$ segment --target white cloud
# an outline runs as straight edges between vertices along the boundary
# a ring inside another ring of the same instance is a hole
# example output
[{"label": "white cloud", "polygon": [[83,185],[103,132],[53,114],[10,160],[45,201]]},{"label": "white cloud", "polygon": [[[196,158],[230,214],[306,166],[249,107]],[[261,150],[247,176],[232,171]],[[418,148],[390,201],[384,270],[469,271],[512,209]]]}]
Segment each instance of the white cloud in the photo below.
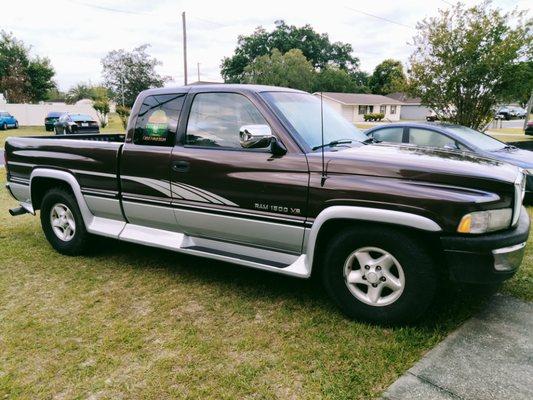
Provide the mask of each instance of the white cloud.
[{"label": "white cloud", "polygon": [[[363,2],[344,0],[332,0],[325,2],[272,0],[267,3],[241,0],[212,1],[190,0],[65,0],[9,0],[2,6],[9,18],[3,19],[2,29],[9,31],[32,47],[34,54],[49,57],[56,70],[56,80],[62,90],[80,81],[100,82],[101,78],[100,59],[109,51],[120,48],[131,49],[144,43],[152,45],[148,52],[163,62],[158,72],[174,77],[174,85],[183,83],[183,71],[181,24],[181,12],[186,10],[188,22],[188,69],[190,80],[196,80],[196,64],[201,63],[201,78],[205,80],[220,80],[219,69],[221,59],[232,54],[239,34],[250,34],[258,24],[272,30],[275,20],[283,19],[290,24],[301,25],[309,22],[317,31],[328,33],[331,40],[352,43],[354,54],[360,58],[362,69],[370,72],[384,58],[396,58],[405,62],[412,49],[407,44],[414,34],[414,30],[354,11],[358,10],[413,27],[418,20],[436,14],[438,8],[449,7],[443,0],[412,0],[408,1],[378,0]],[[494,3],[507,10],[517,6],[522,9],[528,9],[527,1],[498,0]],[[478,1],[470,0],[469,5]]]}]

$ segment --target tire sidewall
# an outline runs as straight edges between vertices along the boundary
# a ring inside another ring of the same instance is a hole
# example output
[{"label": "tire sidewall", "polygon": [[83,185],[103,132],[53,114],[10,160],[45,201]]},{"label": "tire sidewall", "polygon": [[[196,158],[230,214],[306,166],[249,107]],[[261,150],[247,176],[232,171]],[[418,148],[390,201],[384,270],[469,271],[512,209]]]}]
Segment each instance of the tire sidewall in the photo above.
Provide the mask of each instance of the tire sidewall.
[{"label": "tire sidewall", "polygon": [[[59,252],[66,255],[74,255],[82,253],[85,249],[88,236],[81,213],[73,195],[65,190],[59,188],[55,188],[48,191],[45,195],[42,201],[40,214],[42,229],[47,239],[53,248]],[[50,213],[53,206],[58,203],[62,203],[66,205],[72,213],[76,225],[74,237],[68,241],[63,241],[57,237],[53,230],[50,219]]]},{"label": "tire sidewall", "polygon": [[[370,229],[347,230],[331,241],[330,245],[325,255],[325,261],[322,270],[323,281],[327,291],[344,312],[350,317],[375,323],[394,324],[411,322],[420,317],[432,304],[436,289],[436,279],[435,264],[425,247],[419,245],[410,236],[398,231],[383,229]],[[347,287],[344,276],[344,264],[349,255],[357,249],[363,247],[378,247],[388,252],[396,258],[402,267],[405,277],[405,283],[402,294],[394,303],[384,306],[374,306],[364,303],[356,298]]]}]

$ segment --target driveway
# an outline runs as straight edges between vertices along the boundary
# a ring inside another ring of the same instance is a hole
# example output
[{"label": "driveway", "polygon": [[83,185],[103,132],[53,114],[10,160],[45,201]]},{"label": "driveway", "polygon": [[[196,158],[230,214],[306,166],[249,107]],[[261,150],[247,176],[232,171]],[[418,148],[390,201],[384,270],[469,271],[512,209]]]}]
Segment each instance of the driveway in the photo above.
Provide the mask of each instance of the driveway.
[{"label": "driveway", "polygon": [[533,303],[527,303],[508,296],[495,295],[483,312],[468,321],[436,347],[391,386],[383,395],[383,399],[391,400],[424,399],[447,400],[472,400],[509,399],[520,400],[533,399],[533,313]]},{"label": "driveway", "polygon": [[0,167],[4,166],[4,150],[1,150],[0,148]]}]

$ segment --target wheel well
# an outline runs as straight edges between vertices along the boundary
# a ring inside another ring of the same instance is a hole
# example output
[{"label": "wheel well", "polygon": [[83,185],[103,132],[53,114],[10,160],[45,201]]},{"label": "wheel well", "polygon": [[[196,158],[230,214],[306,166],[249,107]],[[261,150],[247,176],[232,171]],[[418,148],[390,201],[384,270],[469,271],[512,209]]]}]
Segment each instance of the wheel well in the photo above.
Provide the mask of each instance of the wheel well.
[{"label": "wheel well", "polygon": [[42,201],[46,192],[52,188],[61,188],[73,193],[70,185],[66,182],[62,180],[53,178],[41,177],[34,177],[31,182],[31,196],[33,209],[36,210],[40,209]]},{"label": "wheel well", "polygon": [[428,232],[405,226],[370,221],[347,219],[333,219],[325,222],[320,229],[315,245],[312,276],[323,267],[322,257],[328,243],[334,236],[338,232],[348,228],[357,227],[363,230],[367,227],[373,227],[380,226],[384,229],[392,229],[396,231],[404,233],[421,241],[422,245],[427,246],[430,250],[432,254],[438,254],[442,251],[438,234],[433,232]]}]

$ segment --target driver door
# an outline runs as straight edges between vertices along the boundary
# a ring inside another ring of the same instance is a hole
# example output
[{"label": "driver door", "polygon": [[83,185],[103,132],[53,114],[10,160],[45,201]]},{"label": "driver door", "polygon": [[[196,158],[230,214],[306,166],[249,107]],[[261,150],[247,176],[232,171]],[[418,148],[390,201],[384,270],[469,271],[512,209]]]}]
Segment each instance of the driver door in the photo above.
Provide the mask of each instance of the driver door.
[{"label": "driver door", "polygon": [[[171,180],[174,212],[181,231],[191,235],[289,252],[300,253],[302,244],[307,203],[309,173],[305,154],[289,152],[281,156],[273,156],[269,149],[246,149],[240,146],[239,131],[242,125],[272,125],[265,117],[257,100],[240,93],[216,92],[196,93],[189,108],[181,143],[174,147],[171,157]],[[280,140],[278,134],[273,129],[273,133]]]}]

